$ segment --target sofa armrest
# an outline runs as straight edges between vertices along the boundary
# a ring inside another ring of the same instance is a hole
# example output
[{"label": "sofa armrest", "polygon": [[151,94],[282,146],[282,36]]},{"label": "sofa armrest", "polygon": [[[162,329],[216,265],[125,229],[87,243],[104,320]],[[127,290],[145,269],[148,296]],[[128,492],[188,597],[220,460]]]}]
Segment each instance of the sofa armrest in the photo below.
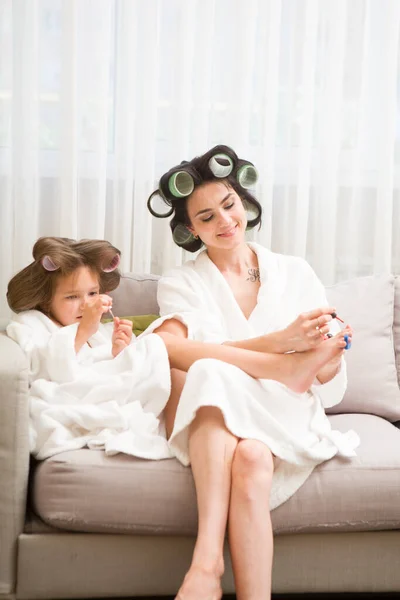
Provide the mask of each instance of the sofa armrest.
[{"label": "sofa armrest", "polygon": [[26,358],[20,347],[3,333],[0,332],[0,547],[1,551],[0,570],[0,597],[12,593],[15,589],[17,549],[18,537],[23,530],[25,518],[29,468],[29,414],[28,391],[28,366]]}]

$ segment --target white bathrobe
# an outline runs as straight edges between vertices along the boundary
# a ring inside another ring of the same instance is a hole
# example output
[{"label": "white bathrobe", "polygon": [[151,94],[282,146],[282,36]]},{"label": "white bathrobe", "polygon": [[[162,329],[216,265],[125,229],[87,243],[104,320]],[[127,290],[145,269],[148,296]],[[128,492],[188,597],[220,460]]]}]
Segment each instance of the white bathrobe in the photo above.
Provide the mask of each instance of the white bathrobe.
[{"label": "white bathrobe", "polygon": [[171,456],[166,439],[163,422],[159,418],[168,400],[170,392],[170,372],[168,356],[164,343],[159,336],[152,334],[140,340],[136,339],[116,357],[111,357],[113,324],[100,324],[98,332],[90,338],[76,355],[74,346],[78,323],[64,327],[59,327],[41,312],[33,310],[17,314],[7,328],[7,334],[18,343],[27,355],[29,364],[30,404],[30,429],[31,451],[38,459],[44,459],[59,452],[85,447],[104,450],[108,454],[124,453],[148,459],[163,459]]},{"label": "white bathrobe", "polygon": [[[331,381],[323,385],[316,382],[307,393],[297,394],[282,384],[272,380],[256,380],[238,368],[214,359],[205,359],[197,362],[190,368],[178,408],[173,432],[169,441],[172,451],[183,464],[189,465],[188,440],[188,428],[200,406],[216,406],[221,410],[227,427],[237,438],[249,438],[264,442],[276,456],[270,503],[271,509],[288,499],[305,481],[316,465],[338,454],[347,457],[353,456],[360,440],[354,431],[343,433],[332,430],[323,408],[340,403],[346,388],[346,367],[343,359],[340,371]],[[155,322],[148,331],[152,331],[165,319],[174,316],[187,325],[189,338],[201,341],[222,343],[229,340],[243,340],[283,329],[302,312],[328,305],[324,288],[310,266],[302,259],[273,253],[257,244],[248,244],[258,256],[261,283],[255,308],[247,320],[242,312],[226,280],[204,251],[181,267],[174,269],[159,281],[158,298],[162,318]],[[331,332],[336,333],[339,329],[337,323],[332,321]]]}]

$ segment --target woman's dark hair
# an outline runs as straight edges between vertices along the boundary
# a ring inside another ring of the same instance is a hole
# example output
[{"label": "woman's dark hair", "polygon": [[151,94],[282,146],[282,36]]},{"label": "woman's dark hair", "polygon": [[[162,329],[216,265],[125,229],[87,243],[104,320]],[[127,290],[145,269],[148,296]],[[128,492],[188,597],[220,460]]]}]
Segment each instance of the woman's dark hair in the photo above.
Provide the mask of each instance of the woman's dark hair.
[{"label": "woman's dark hair", "polygon": [[[120,251],[105,240],[76,240],[58,237],[42,237],[37,240],[32,251],[34,261],[15,275],[9,282],[7,292],[7,300],[11,310],[17,313],[22,311],[35,309],[48,314],[50,306],[58,280],[62,277],[70,274],[80,267],[85,266],[97,275],[101,294],[113,290],[119,285],[121,274],[117,267],[109,272],[104,270],[117,263],[116,256],[120,257]],[[54,270],[47,270],[42,262],[44,259],[54,266]]]},{"label": "woman's dark hair", "polygon": [[[177,225],[189,226],[191,225],[187,210],[187,204],[190,194],[181,198],[176,197],[170,192],[169,183],[171,176],[180,171],[184,171],[193,177],[194,189],[207,182],[214,181],[222,182],[231,187],[241,199],[245,207],[252,210],[255,214],[254,218],[248,219],[247,230],[261,224],[262,209],[260,204],[252,194],[240,184],[237,176],[240,169],[246,165],[253,165],[249,161],[241,160],[230,147],[223,145],[217,145],[204,154],[194,158],[190,161],[184,161],[172,168],[160,178],[159,190],[165,203],[171,207],[173,214],[170,224],[173,235]],[[209,164],[210,159],[217,154],[225,154],[233,161],[233,169],[228,176],[221,178],[216,177],[212,171]],[[186,250],[192,252],[199,250],[203,244],[201,240],[192,236],[188,241],[181,242],[174,239],[175,243]]]}]

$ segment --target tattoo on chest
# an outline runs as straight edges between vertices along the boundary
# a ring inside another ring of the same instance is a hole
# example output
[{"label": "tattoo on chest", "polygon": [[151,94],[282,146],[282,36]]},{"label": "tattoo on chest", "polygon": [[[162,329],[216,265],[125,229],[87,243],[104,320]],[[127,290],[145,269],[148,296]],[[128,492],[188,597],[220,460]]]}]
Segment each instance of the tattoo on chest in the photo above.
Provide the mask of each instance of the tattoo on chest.
[{"label": "tattoo on chest", "polygon": [[246,278],[246,281],[255,282],[260,282],[260,272],[259,268],[249,268],[248,271],[249,277]]}]

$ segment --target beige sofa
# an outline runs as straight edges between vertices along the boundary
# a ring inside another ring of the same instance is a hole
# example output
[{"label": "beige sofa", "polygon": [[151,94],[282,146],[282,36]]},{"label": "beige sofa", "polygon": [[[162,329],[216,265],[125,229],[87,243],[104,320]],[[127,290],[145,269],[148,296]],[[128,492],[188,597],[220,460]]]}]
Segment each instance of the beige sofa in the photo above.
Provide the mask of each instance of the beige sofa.
[{"label": "beige sofa", "polygon": [[[28,446],[28,391],[26,362],[20,347],[0,333],[0,598],[86,598],[174,595],[190,562],[196,528],[196,503],[191,471],[172,460],[151,462],[120,455],[106,458],[101,451],[81,450],[60,454],[39,464],[30,461]],[[390,276],[361,278],[328,288],[328,295],[342,317],[355,328],[353,348],[347,353],[349,384],[343,403],[329,412],[333,427],[343,431],[353,427],[362,438],[357,458],[350,460],[335,458],[319,466],[295,495],[272,513],[275,536],[273,587],[275,593],[328,592],[352,591],[369,592],[400,591],[400,431],[394,423],[400,420],[400,280]],[[156,313],[156,277],[126,275],[114,295],[114,312],[119,316]],[[223,583],[226,593],[235,591],[227,552]]]}]

